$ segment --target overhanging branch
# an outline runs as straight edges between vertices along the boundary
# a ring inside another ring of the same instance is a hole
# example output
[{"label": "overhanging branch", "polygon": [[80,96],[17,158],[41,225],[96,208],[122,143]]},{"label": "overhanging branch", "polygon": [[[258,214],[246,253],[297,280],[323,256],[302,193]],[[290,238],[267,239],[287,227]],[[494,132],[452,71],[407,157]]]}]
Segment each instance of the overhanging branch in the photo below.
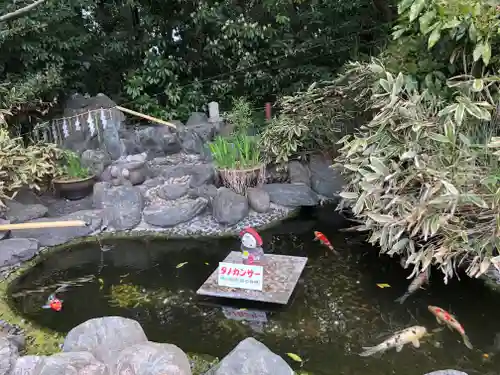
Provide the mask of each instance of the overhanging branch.
[{"label": "overhanging branch", "polygon": [[19,17],[45,2],[47,0],[38,0],[33,3],[17,10],[6,14],[1,16],[0,17],[0,22],[4,22],[11,19]]}]

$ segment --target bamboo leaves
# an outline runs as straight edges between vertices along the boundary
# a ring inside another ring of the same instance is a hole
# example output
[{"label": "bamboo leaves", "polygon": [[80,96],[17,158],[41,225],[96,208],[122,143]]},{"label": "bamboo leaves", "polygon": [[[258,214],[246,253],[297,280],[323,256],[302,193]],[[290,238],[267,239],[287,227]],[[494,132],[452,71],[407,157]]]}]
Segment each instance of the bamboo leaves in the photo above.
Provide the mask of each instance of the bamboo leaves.
[{"label": "bamboo leaves", "polygon": [[[490,268],[491,243],[497,235],[495,229],[500,223],[500,180],[484,174],[492,154],[500,158],[500,138],[486,137],[487,147],[481,147],[471,131],[490,119],[493,106],[483,100],[486,96],[465,95],[464,91],[482,94],[492,85],[490,80],[462,76],[448,82],[448,88],[457,92],[452,101],[442,100],[431,92],[408,91],[399,84],[408,80],[405,75],[384,74],[378,68],[383,66],[378,61],[372,78],[379,86],[370,100],[376,112],[371,121],[360,129],[359,133],[345,142],[336,161],[345,167],[347,186],[341,194],[343,208],[350,208],[357,219],[361,221],[360,230],[369,230],[369,242],[380,246],[380,251],[388,255],[398,254],[407,258],[406,265],[413,265],[415,274],[435,263],[440,267],[446,283],[455,273],[458,266],[471,256],[478,257],[468,272],[473,278],[483,274]],[[420,17],[427,17],[428,10],[422,10]],[[455,24],[451,23],[445,27],[453,28]],[[425,19],[420,22],[425,26]]]}]

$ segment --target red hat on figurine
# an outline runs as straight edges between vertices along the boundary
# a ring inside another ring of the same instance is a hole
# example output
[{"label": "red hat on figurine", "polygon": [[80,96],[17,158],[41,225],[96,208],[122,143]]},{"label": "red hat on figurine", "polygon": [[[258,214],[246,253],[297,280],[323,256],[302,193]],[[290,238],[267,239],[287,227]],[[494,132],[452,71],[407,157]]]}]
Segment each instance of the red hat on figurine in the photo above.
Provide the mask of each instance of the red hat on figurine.
[{"label": "red hat on figurine", "polygon": [[262,239],[255,229],[254,229],[250,227],[244,229],[239,233],[240,237],[247,233],[253,236],[256,240],[258,246],[262,246],[263,245],[263,241]]}]

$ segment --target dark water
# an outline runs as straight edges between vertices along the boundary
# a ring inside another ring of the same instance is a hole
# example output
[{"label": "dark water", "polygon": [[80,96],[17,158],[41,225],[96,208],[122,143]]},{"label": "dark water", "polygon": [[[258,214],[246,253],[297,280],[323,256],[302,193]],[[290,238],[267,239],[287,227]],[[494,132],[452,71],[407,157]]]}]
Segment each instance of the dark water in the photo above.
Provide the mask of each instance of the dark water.
[{"label": "dark water", "polygon": [[[251,303],[232,304],[237,308],[260,309],[261,313],[254,317],[268,322],[239,321],[226,318],[220,306],[198,298],[194,293],[230,250],[238,250],[238,239],[213,241],[182,241],[132,240],[107,242],[111,249],[103,253],[98,244],[77,246],[50,256],[11,285],[12,305],[25,317],[53,330],[64,332],[90,318],[112,315],[119,315],[139,320],[152,341],[174,343],[187,352],[203,353],[223,357],[243,338],[253,336],[283,357],[298,371],[301,366],[286,356],[287,352],[297,353],[304,361],[302,369],[317,375],[341,375],[392,374],[421,375],[429,371],[450,368],[463,370],[469,374],[500,374],[500,342],[495,343],[495,337],[500,331],[500,295],[491,292],[478,281],[468,280],[444,285],[440,274],[434,270],[431,287],[420,291],[402,306],[393,302],[406,288],[408,271],[402,270],[395,260],[378,256],[376,250],[364,244],[361,238],[334,231],[332,223],[301,218],[262,234],[267,252],[310,257],[290,305],[283,308]],[[392,350],[378,357],[358,357],[361,347],[378,344],[390,333],[411,325],[424,325],[430,330],[438,326],[427,309],[428,304],[440,306],[455,314],[466,330],[474,347],[471,351],[464,346],[457,333],[447,330],[436,333],[424,341],[419,349],[407,346],[399,354]],[[61,295],[65,305],[61,312],[41,309],[48,295],[60,284],[84,277],[91,279],[72,286]],[[339,257],[325,256],[324,248],[312,239],[314,230],[322,230],[341,253]],[[388,283],[392,287],[380,289],[376,283]],[[187,262],[182,268],[175,266]],[[232,301],[216,301],[228,304]]]}]

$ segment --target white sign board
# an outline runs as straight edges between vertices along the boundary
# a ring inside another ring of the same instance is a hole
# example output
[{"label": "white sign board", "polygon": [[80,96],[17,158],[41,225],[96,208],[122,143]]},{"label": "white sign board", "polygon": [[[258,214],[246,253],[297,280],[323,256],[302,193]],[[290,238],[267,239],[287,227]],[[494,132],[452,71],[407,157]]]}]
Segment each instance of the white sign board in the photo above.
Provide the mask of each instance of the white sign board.
[{"label": "white sign board", "polygon": [[267,322],[267,316],[264,311],[256,310],[252,310],[240,309],[224,307],[222,309],[224,316],[228,319],[239,321],[244,320],[248,321],[263,322]]},{"label": "white sign board", "polygon": [[218,269],[218,285],[228,287],[262,291],[263,287],[263,267],[261,266],[239,264],[220,262]]}]

